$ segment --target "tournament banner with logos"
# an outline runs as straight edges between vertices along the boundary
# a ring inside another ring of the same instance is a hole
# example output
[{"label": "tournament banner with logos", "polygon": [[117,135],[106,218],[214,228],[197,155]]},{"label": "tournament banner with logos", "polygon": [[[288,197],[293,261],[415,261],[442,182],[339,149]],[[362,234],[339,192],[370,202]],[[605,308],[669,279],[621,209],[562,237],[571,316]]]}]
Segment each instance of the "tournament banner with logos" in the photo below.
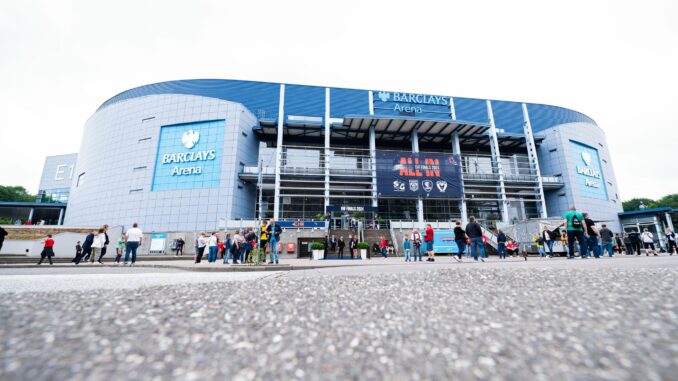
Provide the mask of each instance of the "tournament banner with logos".
[{"label": "tournament banner with logos", "polygon": [[428,198],[462,198],[463,192],[461,173],[460,156],[453,154],[431,153],[414,153],[376,150],[377,190],[379,196],[419,197]]}]

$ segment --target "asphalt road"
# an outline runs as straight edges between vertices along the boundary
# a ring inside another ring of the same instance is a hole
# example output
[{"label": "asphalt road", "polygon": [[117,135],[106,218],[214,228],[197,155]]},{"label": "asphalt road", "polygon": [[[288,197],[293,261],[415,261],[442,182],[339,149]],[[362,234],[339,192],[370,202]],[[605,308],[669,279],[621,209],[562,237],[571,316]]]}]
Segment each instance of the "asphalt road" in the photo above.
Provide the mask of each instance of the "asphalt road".
[{"label": "asphalt road", "polygon": [[[593,260],[512,261],[508,263],[461,264],[439,261],[434,266],[391,264],[262,274],[244,273],[257,279],[236,279],[234,273],[196,274],[200,277],[216,276],[206,281],[183,281],[179,275],[187,272],[140,271],[130,274],[106,273],[69,275],[75,278],[93,275],[112,288],[98,288],[95,283],[56,292],[69,274],[48,274],[46,269],[0,270],[0,286],[5,292],[0,299],[0,380],[221,379],[249,380],[290,379],[377,379],[400,380],[442,379],[573,380],[673,380],[678,369],[678,314],[676,284],[678,257],[655,258],[621,258]],[[11,288],[12,277],[36,278],[51,293]],[[156,286],[127,284],[130,278],[114,279],[118,276],[170,277],[174,283]]]}]

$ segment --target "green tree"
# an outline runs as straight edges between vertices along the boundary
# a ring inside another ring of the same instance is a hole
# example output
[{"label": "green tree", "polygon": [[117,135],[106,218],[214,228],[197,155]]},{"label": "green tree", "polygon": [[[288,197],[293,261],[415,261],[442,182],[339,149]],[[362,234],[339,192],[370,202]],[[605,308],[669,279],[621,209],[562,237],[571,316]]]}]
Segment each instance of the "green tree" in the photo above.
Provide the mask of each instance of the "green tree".
[{"label": "green tree", "polygon": [[657,202],[651,199],[647,198],[633,198],[633,199],[625,201],[622,204],[624,211],[631,211],[640,209],[641,202],[648,209],[658,207]]},{"label": "green tree", "polygon": [[658,206],[667,206],[673,208],[678,208],[678,193],[673,193],[675,194],[671,194],[664,196],[658,200],[657,201]]},{"label": "green tree", "polygon": [[33,202],[36,200],[35,195],[31,195],[23,186],[0,186],[0,201],[5,202]]}]

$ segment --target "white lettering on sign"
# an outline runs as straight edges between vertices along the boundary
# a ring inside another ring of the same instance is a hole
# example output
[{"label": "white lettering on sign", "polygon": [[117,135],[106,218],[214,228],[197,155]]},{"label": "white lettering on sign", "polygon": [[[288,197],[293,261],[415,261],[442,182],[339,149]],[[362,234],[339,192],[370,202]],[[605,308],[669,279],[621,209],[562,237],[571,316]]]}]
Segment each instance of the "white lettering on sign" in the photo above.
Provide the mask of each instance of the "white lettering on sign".
[{"label": "white lettering on sign", "polygon": [[179,163],[187,163],[201,161],[205,161],[214,160],[216,156],[216,150],[201,150],[203,151],[187,152],[167,154],[164,154],[162,160],[162,164]]},{"label": "white lettering on sign", "polygon": [[171,174],[172,176],[193,175],[198,175],[202,173],[202,167],[199,166],[195,167],[185,167],[181,168],[177,166],[176,166],[172,169]]},{"label": "white lettering on sign", "polygon": [[596,181],[589,179],[585,179],[585,185],[589,187],[598,188],[600,187],[600,183]]},{"label": "white lettering on sign", "polygon": [[577,173],[580,174],[590,177],[592,177],[600,179],[601,177],[600,171],[595,169],[585,167],[577,166],[576,169]]},{"label": "white lettering on sign", "polygon": [[73,165],[62,164],[57,166],[54,180],[64,180],[65,178],[64,176],[65,172],[64,168],[70,168],[68,179],[71,179],[73,174],[73,169],[74,165]]}]

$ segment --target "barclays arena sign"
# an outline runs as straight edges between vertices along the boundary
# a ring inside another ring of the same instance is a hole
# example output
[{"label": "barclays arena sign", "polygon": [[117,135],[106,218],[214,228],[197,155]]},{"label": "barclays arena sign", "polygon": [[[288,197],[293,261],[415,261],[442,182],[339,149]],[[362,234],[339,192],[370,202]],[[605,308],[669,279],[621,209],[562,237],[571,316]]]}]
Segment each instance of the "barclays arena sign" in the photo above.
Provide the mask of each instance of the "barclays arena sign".
[{"label": "barclays arena sign", "polygon": [[444,96],[430,95],[414,93],[407,93],[380,91],[374,91],[373,104],[374,114],[380,116],[418,117],[430,119],[451,120],[450,98]]},{"label": "barclays arena sign", "polygon": [[602,173],[601,166],[597,149],[591,147],[574,141],[570,141],[572,153],[575,165],[576,181],[579,185],[579,190],[584,196],[594,198],[607,200],[607,194]]},{"label": "barclays arena sign", "polygon": [[210,188],[219,186],[221,157],[220,152],[223,146],[225,124],[224,120],[165,126],[161,127],[152,191],[179,189]]}]

